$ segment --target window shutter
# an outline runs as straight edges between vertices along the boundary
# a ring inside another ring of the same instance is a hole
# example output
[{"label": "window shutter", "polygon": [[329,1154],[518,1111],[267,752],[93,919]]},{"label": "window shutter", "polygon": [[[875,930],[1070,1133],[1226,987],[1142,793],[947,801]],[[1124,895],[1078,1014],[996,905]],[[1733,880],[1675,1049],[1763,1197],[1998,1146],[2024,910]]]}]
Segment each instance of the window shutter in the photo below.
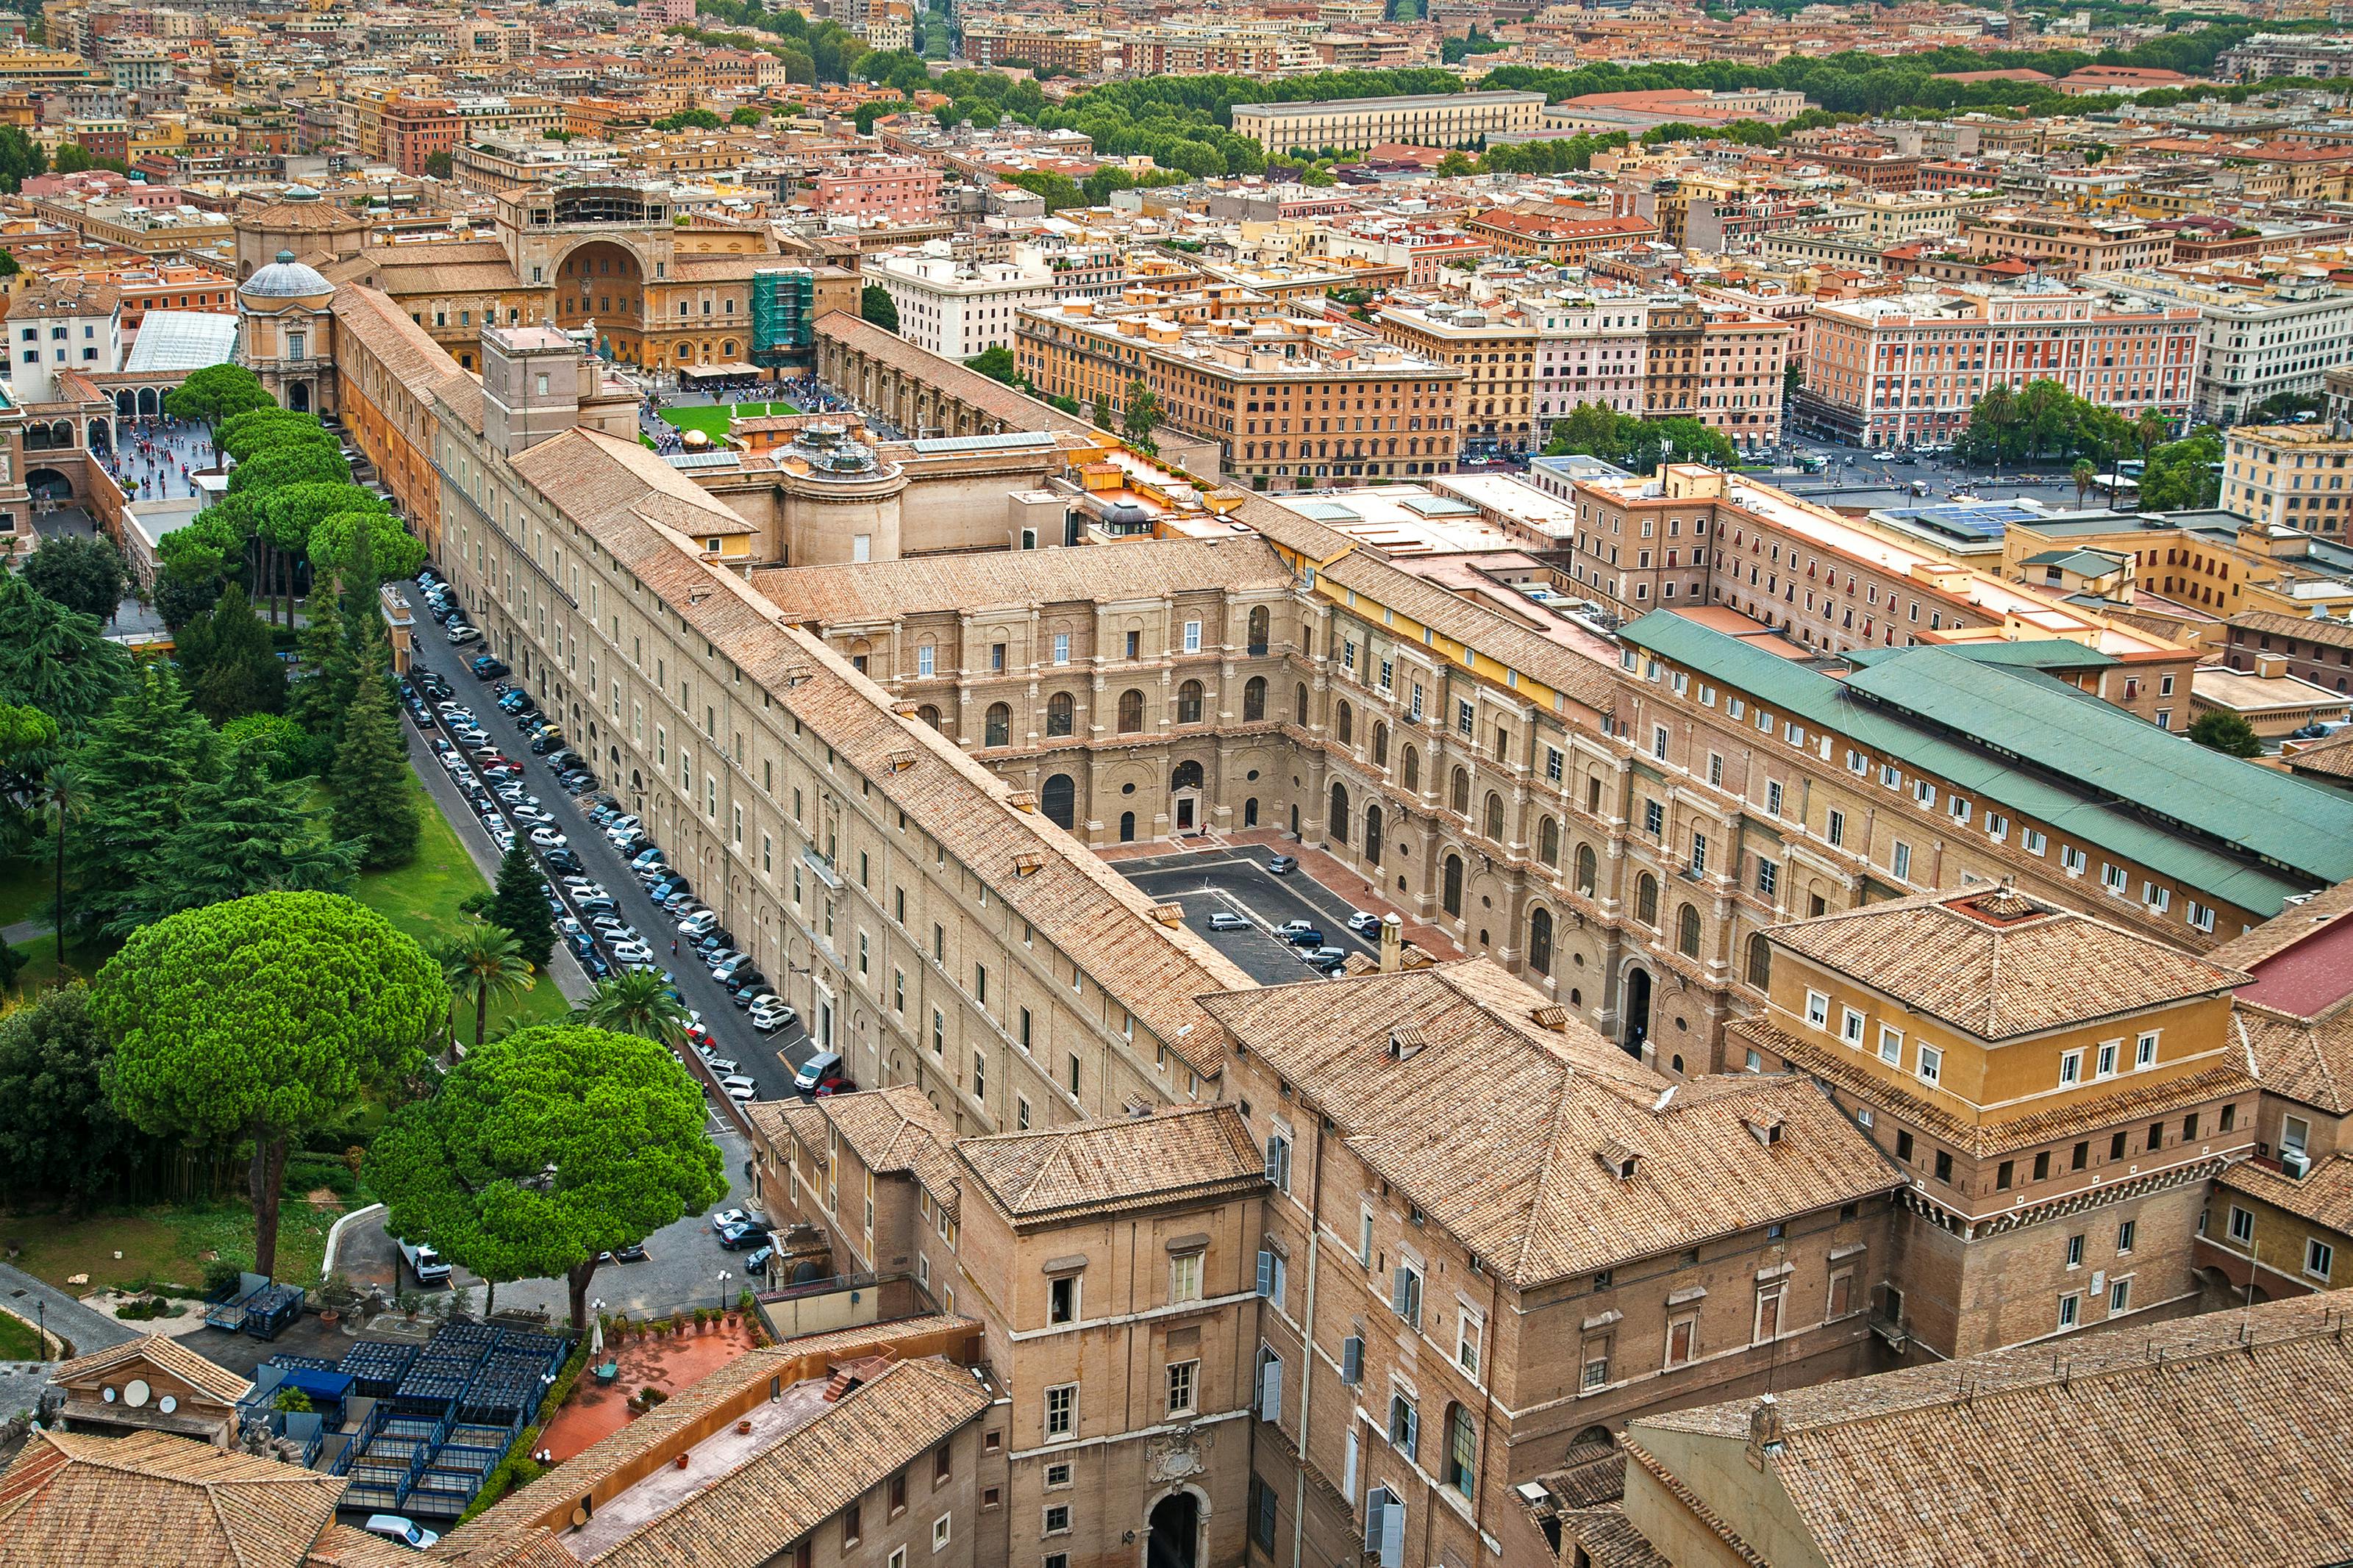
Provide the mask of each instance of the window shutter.
[{"label": "window shutter", "polygon": [[1368,1552],[1378,1552],[1385,1536],[1385,1527],[1388,1506],[1388,1495],[1384,1488],[1374,1487],[1366,1493],[1366,1547]]},{"label": "window shutter", "polygon": [[1364,1341],[1360,1336],[1350,1336],[1343,1341],[1342,1378],[1345,1384],[1353,1386],[1361,1384],[1363,1372]]},{"label": "window shutter", "polygon": [[1261,1370],[1260,1419],[1271,1423],[1279,1423],[1282,1412],[1282,1363],[1279,1357],[1270,1356]]},{"label": "window shutter", "polygon": [[1406,1422],[1402,1450],[1409,1459],[1418,1459],[1419,1411],[1409,1405],[1406,1411]]},{"label": "window shutter", "polygon": [[1402,1500],[1392,1498],[1383,1510],[1378,1542],[1379,1558],[1382,1568],[1401,1568],[1403,1538],[1405,1526],[1405,1508]]},{"label": "window shutter", "polygon": [[1258,1487],[1258,1535],[1261,1544],[1271,1547],[1276,1528],[1277,1500],[1273,1489],[1261,1482]]},{"label": "window shutter", "polygon": [[1393,1292],[1392,1300],[1393,1310],[1401,1319],[1409,1315],[1408,1293],[1410,1280],[1409,1270],[1401,1267],[1393,1272]]},{"label": "window shutter", "polygon": [[1258,1252],[1255,1293],[1262,1299],[1271,1296],[1273,1284],[1274,1257],[1271,1250],[1262,1249]]}]

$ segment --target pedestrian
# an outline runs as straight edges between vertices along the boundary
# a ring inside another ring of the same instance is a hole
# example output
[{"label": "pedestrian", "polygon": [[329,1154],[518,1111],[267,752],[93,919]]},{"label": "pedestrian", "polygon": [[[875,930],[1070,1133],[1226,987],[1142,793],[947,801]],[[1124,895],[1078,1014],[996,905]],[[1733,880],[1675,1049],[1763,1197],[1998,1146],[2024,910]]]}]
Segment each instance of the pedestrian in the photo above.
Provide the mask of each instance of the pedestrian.
[{"label": "pedestrian", "polygon": [[670,945],[670,950],[672,956],[676,956],[678,952],[679,945],[677,938],[673,937]]}]

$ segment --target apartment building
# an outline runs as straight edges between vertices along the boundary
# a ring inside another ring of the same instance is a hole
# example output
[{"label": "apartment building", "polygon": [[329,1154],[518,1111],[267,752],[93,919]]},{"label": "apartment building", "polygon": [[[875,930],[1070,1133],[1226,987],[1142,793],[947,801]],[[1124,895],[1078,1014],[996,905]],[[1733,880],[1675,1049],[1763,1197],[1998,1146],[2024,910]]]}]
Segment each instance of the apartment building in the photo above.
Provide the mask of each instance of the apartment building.
[{"label": "apartment building", "polygon": [[1533,314],[1517,302],[1482,306],[1435,301],[1420,303],[1401,300],[1385,305],[1374,314],[1373,325],[1382,338],[1432,363],[1451,367],[1457,375],[1454,422],[1466,453],[1525,452],[1543,445],[1542,427],[1535,421],[1537,352],[1542,331]]},{"label": "apartment building", "polygon": [[2266,282],[2251,277],[2242,281],[2160,270],[2087,275],[2079,282],[2155,306],[2196,309],[2201,326],[2201,358],[2192,413],[2196,422],[2227,426],[2252,419],[2267,401],[2281,395],[2317,396],[2327,370],[2353,356],[2353,293],[2319,279],[2297,276]]},{"label": "apartment building", "polygon": [[1831,199],[1830,205],[1839,221],[1841,237],[1858,243],[1884,247],[1922,237],[1952,235],[1959,232],[1972,216],[2002,205],[2007,199],[1997,192],[1967,188],[1929,191],[1864,191]]},{"label": "apartment building", "polygon": [[1539,325],[1533,414],[1538,437],[1581,405],[1597,403],[1622,414],[1638,416],[1645,411],[1649,301],[1641,297],[1546,295],[1522,302]]},{"label": "apartment building", "polygon": [[1692,298],[1655,303],[1647,311],[1643,410],[1651,418],[1688,417],[1719,430],[1737,447],[1763,449],[1778,446],[1781,431],[1786,346],[1793,330],[1783,322]]},{"label": "apartment building", "polygon": [[1582,266],[1598,255],[1649,241],[1659,236],[1659,226],[1648,218],[1630,215],[1614,215],[1548,202],[1535,209],[1492,208],[1466,218],[1462,231],[1501,254],[1523,256],[1560,266]]},{"label": "apartment building", "polygon": [[2353,458],[2353,428],[2315,424],[2282,426],[2238,426],[2226,436],[2219,506],[2260,524],[2288,528],[2327,538],[2342,538],[2353,521],[2353,497],[2346,493],[2348,460]]},{"label": "apartment building", "polygon": [[114,282],[76,278],[62,278],[22,289],[6,298],[7,369],[12,401],[18,405],[47,404],[67,395],[58,383],[69,374],[110,374],[121,366],[121,290]]},{"label": "apartment building", "polygon": [[1546,98],[1542,92],[1479,91],[1450,94],[1232,105],[1230,129],[1272,153],[1286,153],[1294,148],[1366,149],[1386,143],[1440,148],[1470,147],[1482,138],[1537,130]]},{"label": "apartment building", "polygon": [[984,68],[1008,62],[1025,62],[1038,66],[1051,66],[1084,76],[1100,75],[1107,56],[1106,39],[1092,30],[1057,27],[1036,19],[1003,18],[976,22],[959,28],[964,58]]},{"label": "apartment building", "polygon": [[1729,1026],[1731,1047],[1761,1070],[1803,1072],[1821,1083],[1908,1177],[1884,1320],[1940,1361],[2196,1306],[2193,1254],[2211,1180],[2255,1149],[2256,1084],[2232,1019],[2232,988],[2246,976],[2170,945],[2030,896],[2007,884],[1888,901],[1767,931],[1768,1001],[1764,1012]]},{"label": "apartment building", "polygon": [[926,162],[909,160],[865,160],[818,174],[808,182],[803,195],[813,211],[825,216],[846,216],[863,222],[903,223],[921,222],[937,217],[941,211],[939,169]]},{"label": "apartment building", "polygon": [[1962,225],[1961,235],[1970,252],[1984,258],[2016,258],[2031,264],[2041,276],[2069,280],[2084,273],[2129,272],[2163,266],[2171,259],[2173,235],[2137,218],[2037,211],[1995,210],[1977,215]]},{"label": "apartment building", "polygon": [[2070,394],[2132,417],[2152,407],[2178,428],[2186,428],[2196,397],[2204,327],[2198,308],[2046,286],[2009,289],[1953,285],[1935,290],[1820,302],[1816,309],[1804,385],[1793,401],[1798,427],[1875,447],[1948,445],[1966,428],[1974,401],[1997,384],[2020,389],[2032,380],[2057,380]]},{"label": "apartment building", "polygon": [[1018,247],[1010,259],[1000,261],[954,256],[944,242],[931,241],[915,252],[895,252],[871,260],[862,270],[891,297],[898,311],[900,334],[926,352],[962,361],[991,347],[1012,345],[1023,310],[1051,303],[1060,296],[1059,276],[1039,249]]},{"label": "apartment building", "polygon": [[1203,317],[1204,308],[1117,307],[1068,300],[1021,313],[1017,363],[1043,394],[1122,411],[1134,381],[1142,380],[1155,396],[1165,426],[1219,442],[1223,471],[1258,489],[1303,488],[1336,478],[1392,477],[1450,472],[1469,437],[1460,391],[1471,374],[1453,358],[1371,340],[1337,321],[1292,316]]}]

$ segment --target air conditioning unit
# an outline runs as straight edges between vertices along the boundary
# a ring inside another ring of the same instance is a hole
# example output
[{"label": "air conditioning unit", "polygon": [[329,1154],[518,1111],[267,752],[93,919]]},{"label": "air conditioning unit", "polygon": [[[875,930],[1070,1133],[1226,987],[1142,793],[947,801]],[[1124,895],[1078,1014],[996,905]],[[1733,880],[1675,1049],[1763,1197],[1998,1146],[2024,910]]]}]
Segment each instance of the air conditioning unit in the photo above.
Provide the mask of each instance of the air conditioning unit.
[{"label": "air conditioning unit", "polygon": [[2311,1163],[2302,1152],[2283,1151],[2279,1157],[2282,1169],[2291,1179],[2303,1180],[2309,1172]]}]

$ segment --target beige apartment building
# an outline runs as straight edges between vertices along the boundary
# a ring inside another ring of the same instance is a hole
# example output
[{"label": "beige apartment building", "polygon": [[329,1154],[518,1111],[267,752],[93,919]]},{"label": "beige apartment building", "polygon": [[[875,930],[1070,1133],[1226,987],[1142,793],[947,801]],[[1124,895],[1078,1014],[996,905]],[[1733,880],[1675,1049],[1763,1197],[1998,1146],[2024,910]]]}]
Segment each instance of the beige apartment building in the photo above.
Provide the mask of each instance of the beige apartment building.
[{"label": "beige apartment building", "polygon": [[2347,492],[2348,468],[2353,468],[2353,431],[2337,425],[2234,426],[2226,437],[2219,506],[2264,526],[2290,528],[2327,538],[2341,538],[2353,524],[2353,495]]},{"label": "beige apartment building", "polygon": [[1541,92],[1490,91],[1432,95],[1232,105],[1231,130],[1278,154],[1297,148],[1366,149],[1388,142],[1437,148],[1468,147],[1482,137],[1536,131],[1546,98]]},{"label": "beige apartment building", "polygon": [[1972,216],[1960,228],[1967,249],[1978,258],[2013,257],[2032,264],[2042,276],[2064,280],[2087,272],[2124,272],[2162,267],[2172,258],[2172,233],[2156,229],[2142,219],[2033,210],[1990,210]]},{"label": "beige apartment building", "polygon": [[1070,300],[1022,310],[1016,336],[1017,364],[1042,393],[1123,411],[1135,380],[1152,389],[1166,426],[1218,441],[1223,472],[1257,489],[1306,488],[1335,479],[1387,478],[1451,472],[1465,426],[1456,391],[1474,371],[1456,368],[1447,356],[1373,340],[1341,323],[1310,316],[1222,314],[1213,302],[1180,300],[1162,308]]},{"label": "beige apartment building", "polygon": [[1435,303],[1414,305],[1386,305],[1375,315],[1374,327],[1385,340],[1456,373],[1455,425],[1465,450],[1526,452],[1541,447],[1545,438],[1534,417],[1540,329],[1537,318],[1520,305],[1497,304],[1484,307]]}]

